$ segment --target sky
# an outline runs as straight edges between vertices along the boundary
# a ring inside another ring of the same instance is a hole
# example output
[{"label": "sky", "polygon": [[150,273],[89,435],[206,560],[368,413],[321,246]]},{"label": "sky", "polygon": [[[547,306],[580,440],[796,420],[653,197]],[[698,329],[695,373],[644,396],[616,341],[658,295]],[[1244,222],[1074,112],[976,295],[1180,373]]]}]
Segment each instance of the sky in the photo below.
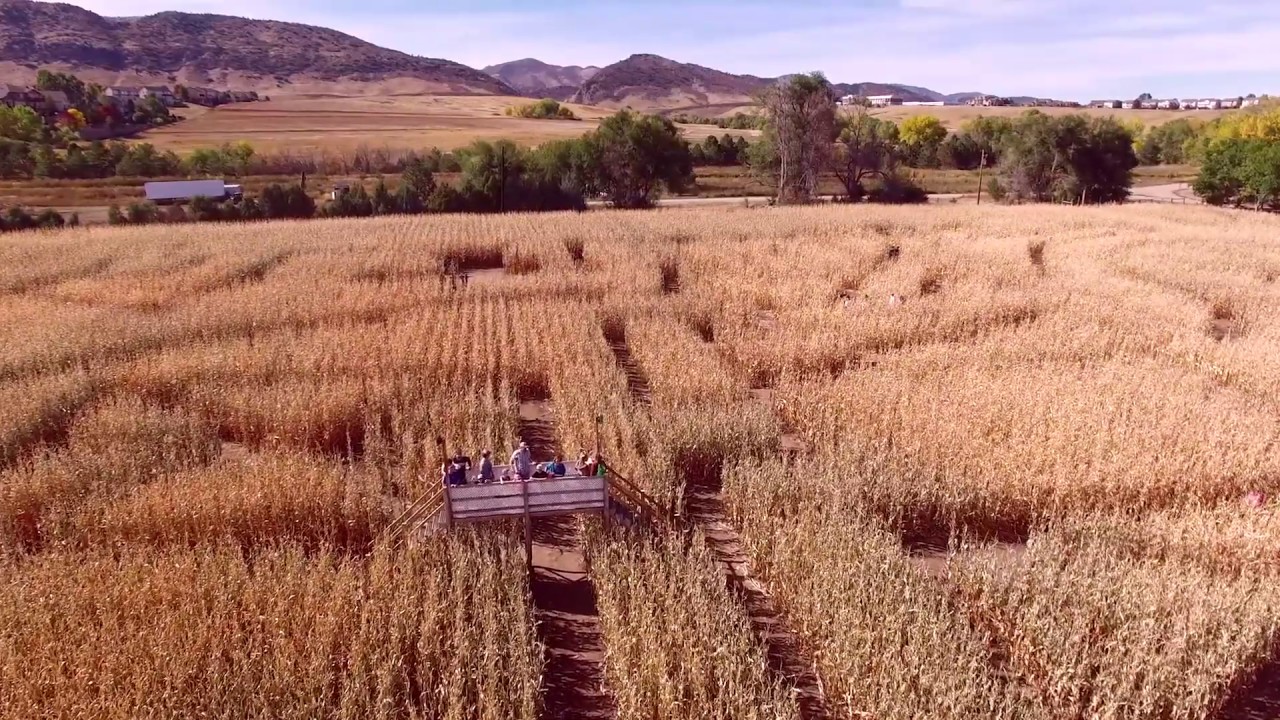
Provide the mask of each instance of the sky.
[{"label": "sky", "polygon": [[319,25],[343,31],[376,44],[417,55],[454,60],[477,68],[530,56],[557,65],[607,65],[635,53],[651,53],[727,71],[767,77],[821,69],[834,82],[893,82],[926,87],[945,93],[974,91],[1071,99],[1132,98],[1145,91],[1159,97],[1280,94],[1280,0],[802,0],[469,0],[80,0],[70,1],[105,16],[138,16],[166,10],[218,13]]}]

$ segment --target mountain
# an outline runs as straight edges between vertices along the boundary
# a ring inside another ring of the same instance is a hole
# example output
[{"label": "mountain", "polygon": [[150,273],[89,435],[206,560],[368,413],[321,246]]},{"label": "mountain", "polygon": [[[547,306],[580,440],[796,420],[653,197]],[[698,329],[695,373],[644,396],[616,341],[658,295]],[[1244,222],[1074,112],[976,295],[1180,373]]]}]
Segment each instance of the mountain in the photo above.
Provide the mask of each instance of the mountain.
[{"label": "mountain", "polygon": [[[628,106],[648,110],[658,109],[667,110],[685,109],[717,112],[729,112],[744,105],[752,104],[758,91],[775,82],[777,78],[763,78],[750,75],[736,75],[693,64],[681,63],[655,55],[639,54],[604,68],[584,82],[572,98],[573,102],[610,107]],[[865,82],[832,84],[836,95],[897,95],[907,101],[929,102],[948,101],[948,96],[926,88],[900,84]]]},{"label": "mountain", "polygon": [[480,71],[447,60],[419,57],[380,47],[334,30],[295,23],[255,20],[220,15],[165,12],[138,18],[107,18],[69,4],[16,0],[0,0],[0,81],[30,82],[40,66],[72,71],[86,80],[103,83],[176,82],[217,85],[224,88],[275,91],[281,87],[297,92],[412,92],[517,94],[509,85]]},{"label": "mountain", "polygon": [[549,97],[559,100],[566,100],[573,96],[580,86],[599,72],[600,68],[592,66],[585,67],[575,66],[556,66],[531,58],[528,58],[490,66],[483,68],[484,72],[506,83],[524,95],[532,97]]},{"label": "mountain", "polygon": [[602,69],[584,82],[572,98],[573,102],[610,107],[632,106],[638,109],[676,108],[750,103],[754,93],[773,81],[749,75],[735,75],[693,64],[681,63],[651,54],[638,54]]},{"label": "mountain", "polygon": [[914,102],[935,102],[945,99],[940,93],[924,88],[895,84],[865,82],[863,83],[837,83],[832,86],[837,96],[852,95],[870,96],[881,95],[894,95],[900,97],[905,101]]}]

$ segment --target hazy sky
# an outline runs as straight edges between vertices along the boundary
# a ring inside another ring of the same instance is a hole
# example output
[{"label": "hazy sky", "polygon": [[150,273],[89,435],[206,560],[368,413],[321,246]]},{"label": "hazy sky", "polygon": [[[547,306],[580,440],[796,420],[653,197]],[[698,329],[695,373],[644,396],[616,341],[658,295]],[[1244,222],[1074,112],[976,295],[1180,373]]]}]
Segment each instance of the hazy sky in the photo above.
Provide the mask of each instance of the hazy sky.
[{"label": "hazy sky", "polygon": [[1280,93],[1280,0],[870,0],[841,2],[737,0],[523,0],[359,0],[80,0],[75,3],[104,15],[133,16],[168,10],[210,12],[324,25],[387,47],[419,55],[450,59],[477,67],[530,56],[556,64],[607,64],[642,51],[733,72],[768,76],[819,69],[838,82],[879,81],[926,86],[942,92],[974,91],[1080,99],[1135,96],[1142,92],[1172,96]]}]

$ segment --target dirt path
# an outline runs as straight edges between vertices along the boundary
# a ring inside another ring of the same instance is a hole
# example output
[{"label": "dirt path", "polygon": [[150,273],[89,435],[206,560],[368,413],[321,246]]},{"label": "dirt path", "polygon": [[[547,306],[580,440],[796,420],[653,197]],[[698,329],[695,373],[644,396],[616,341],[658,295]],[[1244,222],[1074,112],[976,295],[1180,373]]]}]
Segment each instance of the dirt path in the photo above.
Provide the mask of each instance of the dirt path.
[{"label": "dirt path", "polygon": [[1222,710],[1218,715],[1219,720],[1274,720],[1280,717],[1280,637],[1273,644],[1270,660],[1255,675],[1251,681],[1230,694]]},{"label": "dirt path", "polygon": [[717,488],[695,487],[690,489],[686,499],[686,515],[701,528],[711,550],[724,569],[729,586],[745,603],[753,630],[766,649],[771,673],[794,690],[802,720],[816,720],[830,717],[820,679],[816,673],[814,660],[787,625],[766,589],[753,575],[748,557],[737,531],[727,522],[725,508]]},{"label": "dirt path", "polygon": [[627,377],[628,389],[633,398],[645,405],[651,404],[651,388],[647,377],[634,358],[631,353],[625,337],[609,339],[608,343],[617,364]]},{"label": "dirt path", "polygon": [[[589,576],[578,519],[570,517],[536,519],[534,526],[531,586],[538,637],[544,646],[543,717],[548,719],[611,718],[616,717],[616,705],[605,689],[604,650],[595,590]],[[536,462],[548,460],[560,450],[556,435],[553,405],[546,399],[531,399],[519,403],[519,430],[521,439],[529,444]]]}]

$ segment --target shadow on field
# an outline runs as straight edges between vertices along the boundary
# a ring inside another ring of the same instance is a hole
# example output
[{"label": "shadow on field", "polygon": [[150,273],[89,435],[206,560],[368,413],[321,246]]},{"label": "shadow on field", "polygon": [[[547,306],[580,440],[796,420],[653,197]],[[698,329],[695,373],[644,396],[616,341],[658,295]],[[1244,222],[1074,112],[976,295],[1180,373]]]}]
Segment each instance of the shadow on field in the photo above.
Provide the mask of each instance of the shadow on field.
[{"label": "shadow on field", "polygon": [[803,720],[824,719],[830,717],[812,654],[790,629],[765,588],[753,575],[748,557],[737,532],[726,520],[727,514],[720,494],[721,484],[718,464],[693,462],[687,465],[684,515],[700,528],[712,553],[724,569],[728,587],[744,603],[752,629],[765,648],[771,674],[793,690]]},{"label": "shadow on field", "polygon": [[578,525],[572,518],[539,518],[534,525],[534,567],[530,582],[539,639],[544,644],[543,718],[613,718],[616,714],[616,705],[605,689],[604,646],[595,590],[587,572]]},{"label": "shadow on field", "polygon": [[1221,710],[1217,715],[1218,720],[1274,720],[1280,717],[1280,635],[1273,642],[1269,659],[1247,676],[1232,685],[1228,690]]}]

